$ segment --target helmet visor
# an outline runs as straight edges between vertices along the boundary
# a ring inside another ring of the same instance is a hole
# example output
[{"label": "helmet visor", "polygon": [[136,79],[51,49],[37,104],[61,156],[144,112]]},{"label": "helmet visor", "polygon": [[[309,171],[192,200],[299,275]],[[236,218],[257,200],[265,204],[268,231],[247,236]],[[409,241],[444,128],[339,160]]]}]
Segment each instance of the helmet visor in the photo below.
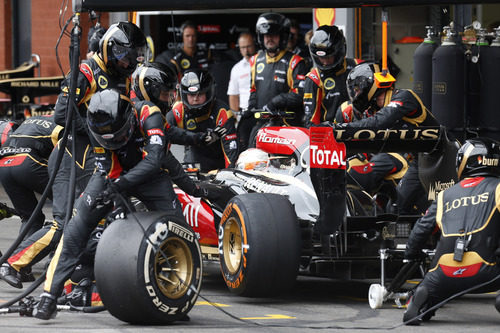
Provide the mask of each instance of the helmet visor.
[{"label": "helmet visor", "polygon": [[[128,142],[132,135],[134,130],[133,121],[134,113],[130,113],[129,121],[125,122],[123,126],[118,130],[113,133],[105,133],[101,134],[91,131],[92,135],[101,146],[106,149],[111,150],[116,150],[124,146]],[[97,124],[93,124],[93,128],[102,128],[104,129],[109,128],[108,120],[107,123]]]},{"label": "helmet visor", "polygon": [[136,67],[139,63],[143,63],[145,59],[145,47],[131,48],[125,47],[115,44],[111,49],[113,58],[119,70],[122,70],[130,74],[134,71]]}]

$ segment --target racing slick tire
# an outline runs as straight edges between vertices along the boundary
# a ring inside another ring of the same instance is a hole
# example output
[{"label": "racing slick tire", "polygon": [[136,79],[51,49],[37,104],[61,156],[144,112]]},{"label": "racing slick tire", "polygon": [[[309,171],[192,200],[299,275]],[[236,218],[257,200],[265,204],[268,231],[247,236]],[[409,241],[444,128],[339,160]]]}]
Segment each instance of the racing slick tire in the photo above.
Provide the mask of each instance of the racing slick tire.
[{"label": "racing slick tire", "polygon": [[233,197],[226,206],[219,227],[218,243],[222,275],[230,291],[237,295],[251,297],[263,297],[272,296],[291,289],[295,282],[298,273],[301,247],[300,230],[294,208],[288,199],[282,195],[263,193],[248,193]]},{"label": "racing slick tire", "polygon": [[195,303],[201,287],[202,275],[202,261],[200,247],[196,236],[192,229],[182,218],[163,212],[141,212],[129,214],[125,219],[115,221],[108,226],[103,233],[97,247],[95,261],[95,275],[97,287],[104,305],[113,316],[123,321],[135,324],[165,324],[184,318]]}]

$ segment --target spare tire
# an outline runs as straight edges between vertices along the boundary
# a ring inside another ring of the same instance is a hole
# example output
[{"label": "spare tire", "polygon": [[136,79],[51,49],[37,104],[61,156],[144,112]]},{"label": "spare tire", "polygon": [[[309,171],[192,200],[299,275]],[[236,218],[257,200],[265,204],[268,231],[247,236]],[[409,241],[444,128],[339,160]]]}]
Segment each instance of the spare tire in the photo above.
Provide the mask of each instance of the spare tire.
[{"label": "spare tire", "polygon": [[128,215],[126,219],[114,221],[103,233],[96,250],[95,265],[95,275],[97,287],[104,305],[111,314],[120,320],[134,324],[166,324],[185,317],[195,303],[201,287],[202,275],[202,261],[200,247],[196,236],[192,229],[182,218],[162,212],[142,212]]},{"label": "spare tire", "polygon": [[219,249],[221,270],[226,284],[231,292],[240,296],[259,297],[272,296],[289,290],[293,287],[298,273],[301,248],[301,241],[300,230],[294,208],[288,199],[283,195],[260,193],[250,193],[235,196],[229,202],[224,211],[219,227]]}]

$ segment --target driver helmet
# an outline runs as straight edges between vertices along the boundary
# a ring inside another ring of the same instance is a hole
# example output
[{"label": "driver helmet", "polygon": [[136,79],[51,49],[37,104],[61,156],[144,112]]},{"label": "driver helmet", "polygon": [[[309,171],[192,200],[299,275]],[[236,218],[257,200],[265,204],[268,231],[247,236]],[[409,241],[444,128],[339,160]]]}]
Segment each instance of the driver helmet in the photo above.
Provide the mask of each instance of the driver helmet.
[{"label": "driver helmet", "polygon": [[132,89],[140,100],[150,101],[160,108],[163,113],[170,111],[172,104],[176,101],[177,75],[171,67],[157,62],[151,62],[137,67],[132,76]]},{"label": "driver helmet", "polygon": [[105,89],[94,94],[91,99],[87,111],[87,122],[90,133],[103,148],[110,150],[116,150],[124,146],[132,136],[135,129],[136,119],[135,111],[129,98],[121,94],[117,89]]},{"label": "driver helmet", "polygon": [[481,137],[468,139],[460,149],[458,150],[456,160],[456,167],[458,178],[461,179],[468,177],[479,176],[491,176],[500,177],[500,143],[492,139]]},{"label": "driver helmet", "polygon": [[363,112],[371,107],[376,110],[380,109],[377,105],[376,100],[377,96],[386,91],[392,89],[392,86],[387,88],[378,88],[374,76],[375,73],[380,72],[380,68],[378,64],[372,63],[361,63],[353,68],[349,73],[347,77],[346,84],[349,97],[355,109],[360,112]]},{"label": "driver helmet", "polygon": [[267,169],[269,165],[269,154],[262,150],[257,148],[251,148],[242,152],[239,156],[236,162],[236,169],[241,170],[247,171],[249,170],[262,171]]},{"label": "driver helmet", "polygon": [[279,13],[271,12],[267,13],[261,14],[258,18],[256,25],[256,29],[257,39],[259,44],[262,49],[266,49],[264,43],[264,35],[269,34],[276,34],[280,36],[279,47],[278,49],[266,50],[272,52],[277,52],[286,48],[289,39],[291,22],[288,18]]},{"label": "driver helmet", "polygon": [[346,42],[341,29],[340,30],[335,26],[322,25],[314,33],[311,39],[309,47],[310,53],[315,66],[322,71],[332,71],[336,72],[343,68],[344,61],[346,53]]},{"label": "driver helmet", "polygon": [[113,75],[117,75],[121,77],[127,77],[132,74],[138,64],[144,62],[147,44],[145,36],[141,30],[134,24],[130,22],[121,22],[111,25],[99,41],[99,50],[102,58],[107,68]]},{"label": "driver helmet", "polygon": [[[180,86],[180,91],[181,99],[187,111],[191,116],[198,117],[210,112],[211,105],[215,98],[215,81],[212,76],[207,70],[201,69],[196,69],[192,70],[186,71],[181,79]],[[201,95],[205,94],[206,97],[204,101],[198,104],[189,104],[188,95]]]}]

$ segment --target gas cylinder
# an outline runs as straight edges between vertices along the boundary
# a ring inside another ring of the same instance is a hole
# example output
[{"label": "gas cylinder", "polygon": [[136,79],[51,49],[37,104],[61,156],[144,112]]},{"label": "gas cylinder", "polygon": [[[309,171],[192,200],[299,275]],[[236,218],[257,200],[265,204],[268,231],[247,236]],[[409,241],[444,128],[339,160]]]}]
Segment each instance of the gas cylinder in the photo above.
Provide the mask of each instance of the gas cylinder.
[{"label": "gas cylinder", "polygon": [[413,55],[414,65],[413,75],[414,79],[413,90],[420,97],[424,104],[428,109],[432,110],[432,56],[435,50],[438,46],[435,36],[434,29],[432,26],[426,26],[427,31],[427,35],[423,42],[417,47]]},{"label": "gas cylinder", "polygon": [[486,136],[500,141],[500,113],[499,109],[500,105],[498,96],[500,89],[500,27],[495,30],[495,38],[489,47],[484,47],[480,52],[479,63],[481,79],[480,104],[478,117],[479,132],[481,136]]},{"label": "gas cylinder", "polygon": [[466,64],[463,46],[456,38],[456,32],[452,31],[450,27],[444,27],[445,36],[443,42],[434,52],[432,58],[432,112],[440,123],[445,126],[456,138],[462,141],[465,139],[465,129],[464,131],[466,113],[465,96],[465,66]]}]

